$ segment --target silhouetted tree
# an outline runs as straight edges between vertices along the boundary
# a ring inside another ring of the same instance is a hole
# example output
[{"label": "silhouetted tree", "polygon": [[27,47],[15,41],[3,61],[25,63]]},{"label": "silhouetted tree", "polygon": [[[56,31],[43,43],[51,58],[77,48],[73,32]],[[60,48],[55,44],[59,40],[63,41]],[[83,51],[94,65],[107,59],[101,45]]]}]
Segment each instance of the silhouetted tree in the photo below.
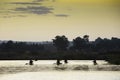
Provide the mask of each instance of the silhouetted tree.
[{"label": "silhouetted tree", "polygon": [[84,35],[83,38],[86,42],[87,43],[89,43],[89,35]]},{"label": "silhouetted tree", "polygon": [[53,44],[57,49],[59,51],[64,51],[68,49],[66,48],[70,45],[69,44],[68,38],[63,35],[64,36],[56,36],[54,40],[53,38]]},{"label": "silhouetted tree", "polygon": [[111,40],[111,44],[112,46],[110,47],[114,48],[118,49],[116,50],[120,49],[120,39],[114,37],[113,36]]},{"label": "silhouetted tree", "polygon": [[78,38],[73,39],[73,45],[74,49],[79,50],[83,49],[84,48],[86,43],[85,40],[80,37],[76,37]]},{"label": "silhouetted tree", "polygon": [[8,43],[3,43],[2,46],[2,50],[5,51],[13,51],[14,45],[13,41],[9,40],[11,41],[6,42]]},{"label": "silhouetted tree", "polygon": [[96,39],[95,39],[94,43],[95,41],[95,45],[96,44],[102,41],[103,39],[99,37]]}]

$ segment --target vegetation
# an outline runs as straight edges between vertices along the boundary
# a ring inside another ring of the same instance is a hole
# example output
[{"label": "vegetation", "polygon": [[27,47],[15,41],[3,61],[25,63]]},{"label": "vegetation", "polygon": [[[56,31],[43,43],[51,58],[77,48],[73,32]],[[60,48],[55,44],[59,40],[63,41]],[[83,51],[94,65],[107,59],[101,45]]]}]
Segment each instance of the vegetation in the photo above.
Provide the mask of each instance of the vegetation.
[{"label": "vegetation", "polygon": [[56,36],[54,40],[53,38],[53,44],[57,49],[59,51],[66,51],[68,46],[69,46],[69,42],[67,38],[67,36],[66,38],[63,34],[63,36]]},{"label": "vegetation", "polygon": [[89,41],[89,37],[88,35],[84,35],[83,38],[79,37],[77,37],[71,42],[70,40],[69,42],[67,37],[63,35],[64,36],[56,36],[55,39],[51,39],[54,41],[52,42],[48,42],[44,44],[45,43],[37,43],[19,42],[11,41],[4,42],[4,41],[0,43],[0,59],[3,60],[10,59],[8,60],[15,59],[48,59],[64,59],[79,60],[83,59],[85,60],[96,59],[100,59],[105,60],[112,64],[120,64],[120,39],[114,37],[110,39],[105,38],[103,39],[99,37],[94,41]]}]

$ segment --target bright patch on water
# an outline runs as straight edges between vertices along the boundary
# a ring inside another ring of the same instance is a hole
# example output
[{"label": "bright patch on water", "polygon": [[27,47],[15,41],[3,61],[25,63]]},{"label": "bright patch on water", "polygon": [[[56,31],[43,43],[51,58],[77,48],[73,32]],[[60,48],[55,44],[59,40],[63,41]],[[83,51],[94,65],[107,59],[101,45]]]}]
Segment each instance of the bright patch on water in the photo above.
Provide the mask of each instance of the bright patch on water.
[{"label": "bright patch on water", "polygon": [[48,72],[44,71],[45,72],[30,72],[22,73],[7,75],[0,77],[0,80],[120,80],[120,74],[119,74],[120,72],[116,72],[112,71],[108,72],[110,71],[58,71],[60,72],[56,71],[52,71]]},{"label": "bright patch on water", "polygon": [[[21,66],[27,64],[25,63],[29,63],[29,60],[10,60],[12,61],[8,60],[4,60],[2,61],[2,59],[0,62],[0,66]],[[82,65],[93,65],[93,61],[91,60],[68,60],[68,64],[71,65],[79,65],[77,64]],[[47,64],[51,64],[49,65],[56,63],[56,60],[37,60],[39,61],[34,61],[34,64],[36,65],[40,65],[43,64],[41,65]],[[97,63],[100,65],[108,64],[106,61],[102,60],[97,60]],[[60,61],[63,63],[64,63],[64,61]]]},{"label": "bright patch on water", "polygon": [[31,65],[26,65],[24,64],[29,63],[29,60],[19,60],[17,61],[13,60],[11,61],[0,61],[0,80],[120,80],[120,65],[111,65],[104,61],[97,61],[98,65],[93,65],[93,64],[92,60],[70,60],[69,59],[68,64],[64,64],[64,61],[61,61],[63,64],[59,66],[56,65],[56,60],[42,60],[34,61],[34,65],[30,66]]}]

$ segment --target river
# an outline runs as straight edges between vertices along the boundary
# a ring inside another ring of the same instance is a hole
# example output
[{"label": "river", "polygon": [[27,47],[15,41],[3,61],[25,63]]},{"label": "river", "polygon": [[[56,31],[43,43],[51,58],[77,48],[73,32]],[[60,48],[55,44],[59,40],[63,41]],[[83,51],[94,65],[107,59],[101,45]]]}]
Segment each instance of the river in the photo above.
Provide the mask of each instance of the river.
[{"label": "river", "polygon": [[[0,61],[0,80],[120,80],[120,69],[119,71],[120,66],[118,65],[109,65],[107,62],[103,61],[97,61],[98,65],[94,66],[92,61],[90,60],[70,60],[68,64],[63,64],[59,66],[58,67],[55,63],[57,62],[54,60],[42,60],[34,61],[34,66],[26,65],[26,63],[30,62],[26,60],[21,61],[19,60],[17,61],[14,60],[10,61]],[[117,69],[113,69],[116,68],[117,66]],[[64,63],[63,60],[62,63]]]}]

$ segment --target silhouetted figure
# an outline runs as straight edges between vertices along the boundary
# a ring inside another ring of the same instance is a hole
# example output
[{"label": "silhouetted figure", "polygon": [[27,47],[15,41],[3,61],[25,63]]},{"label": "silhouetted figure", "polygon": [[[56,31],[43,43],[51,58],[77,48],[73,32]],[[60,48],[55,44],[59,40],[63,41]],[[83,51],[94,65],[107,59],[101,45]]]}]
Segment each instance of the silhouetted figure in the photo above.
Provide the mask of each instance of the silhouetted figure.
[{"label": "silhouetted figure", "polygon": [[35,61],[38,61],[36,58]]},{"label": "silhouetted figure", "polygon": [[68,62],[67,58],[66,60],[65,58],[64,63],[67,64]]},{"label": "silhouetted figure", "polygon": [[29,65],[33,65],[33,61],[31,59],[29,62]]},{"label": "silhouetted figure", "polygon": [[59,58],[56,63],[58,65],[62,64],[62,62],[61,64]]},{"label": "silhouetted figure", "polygon": [[93,60],[93,64],[96,65],[97,65],[97,64],[96,60]]}]

